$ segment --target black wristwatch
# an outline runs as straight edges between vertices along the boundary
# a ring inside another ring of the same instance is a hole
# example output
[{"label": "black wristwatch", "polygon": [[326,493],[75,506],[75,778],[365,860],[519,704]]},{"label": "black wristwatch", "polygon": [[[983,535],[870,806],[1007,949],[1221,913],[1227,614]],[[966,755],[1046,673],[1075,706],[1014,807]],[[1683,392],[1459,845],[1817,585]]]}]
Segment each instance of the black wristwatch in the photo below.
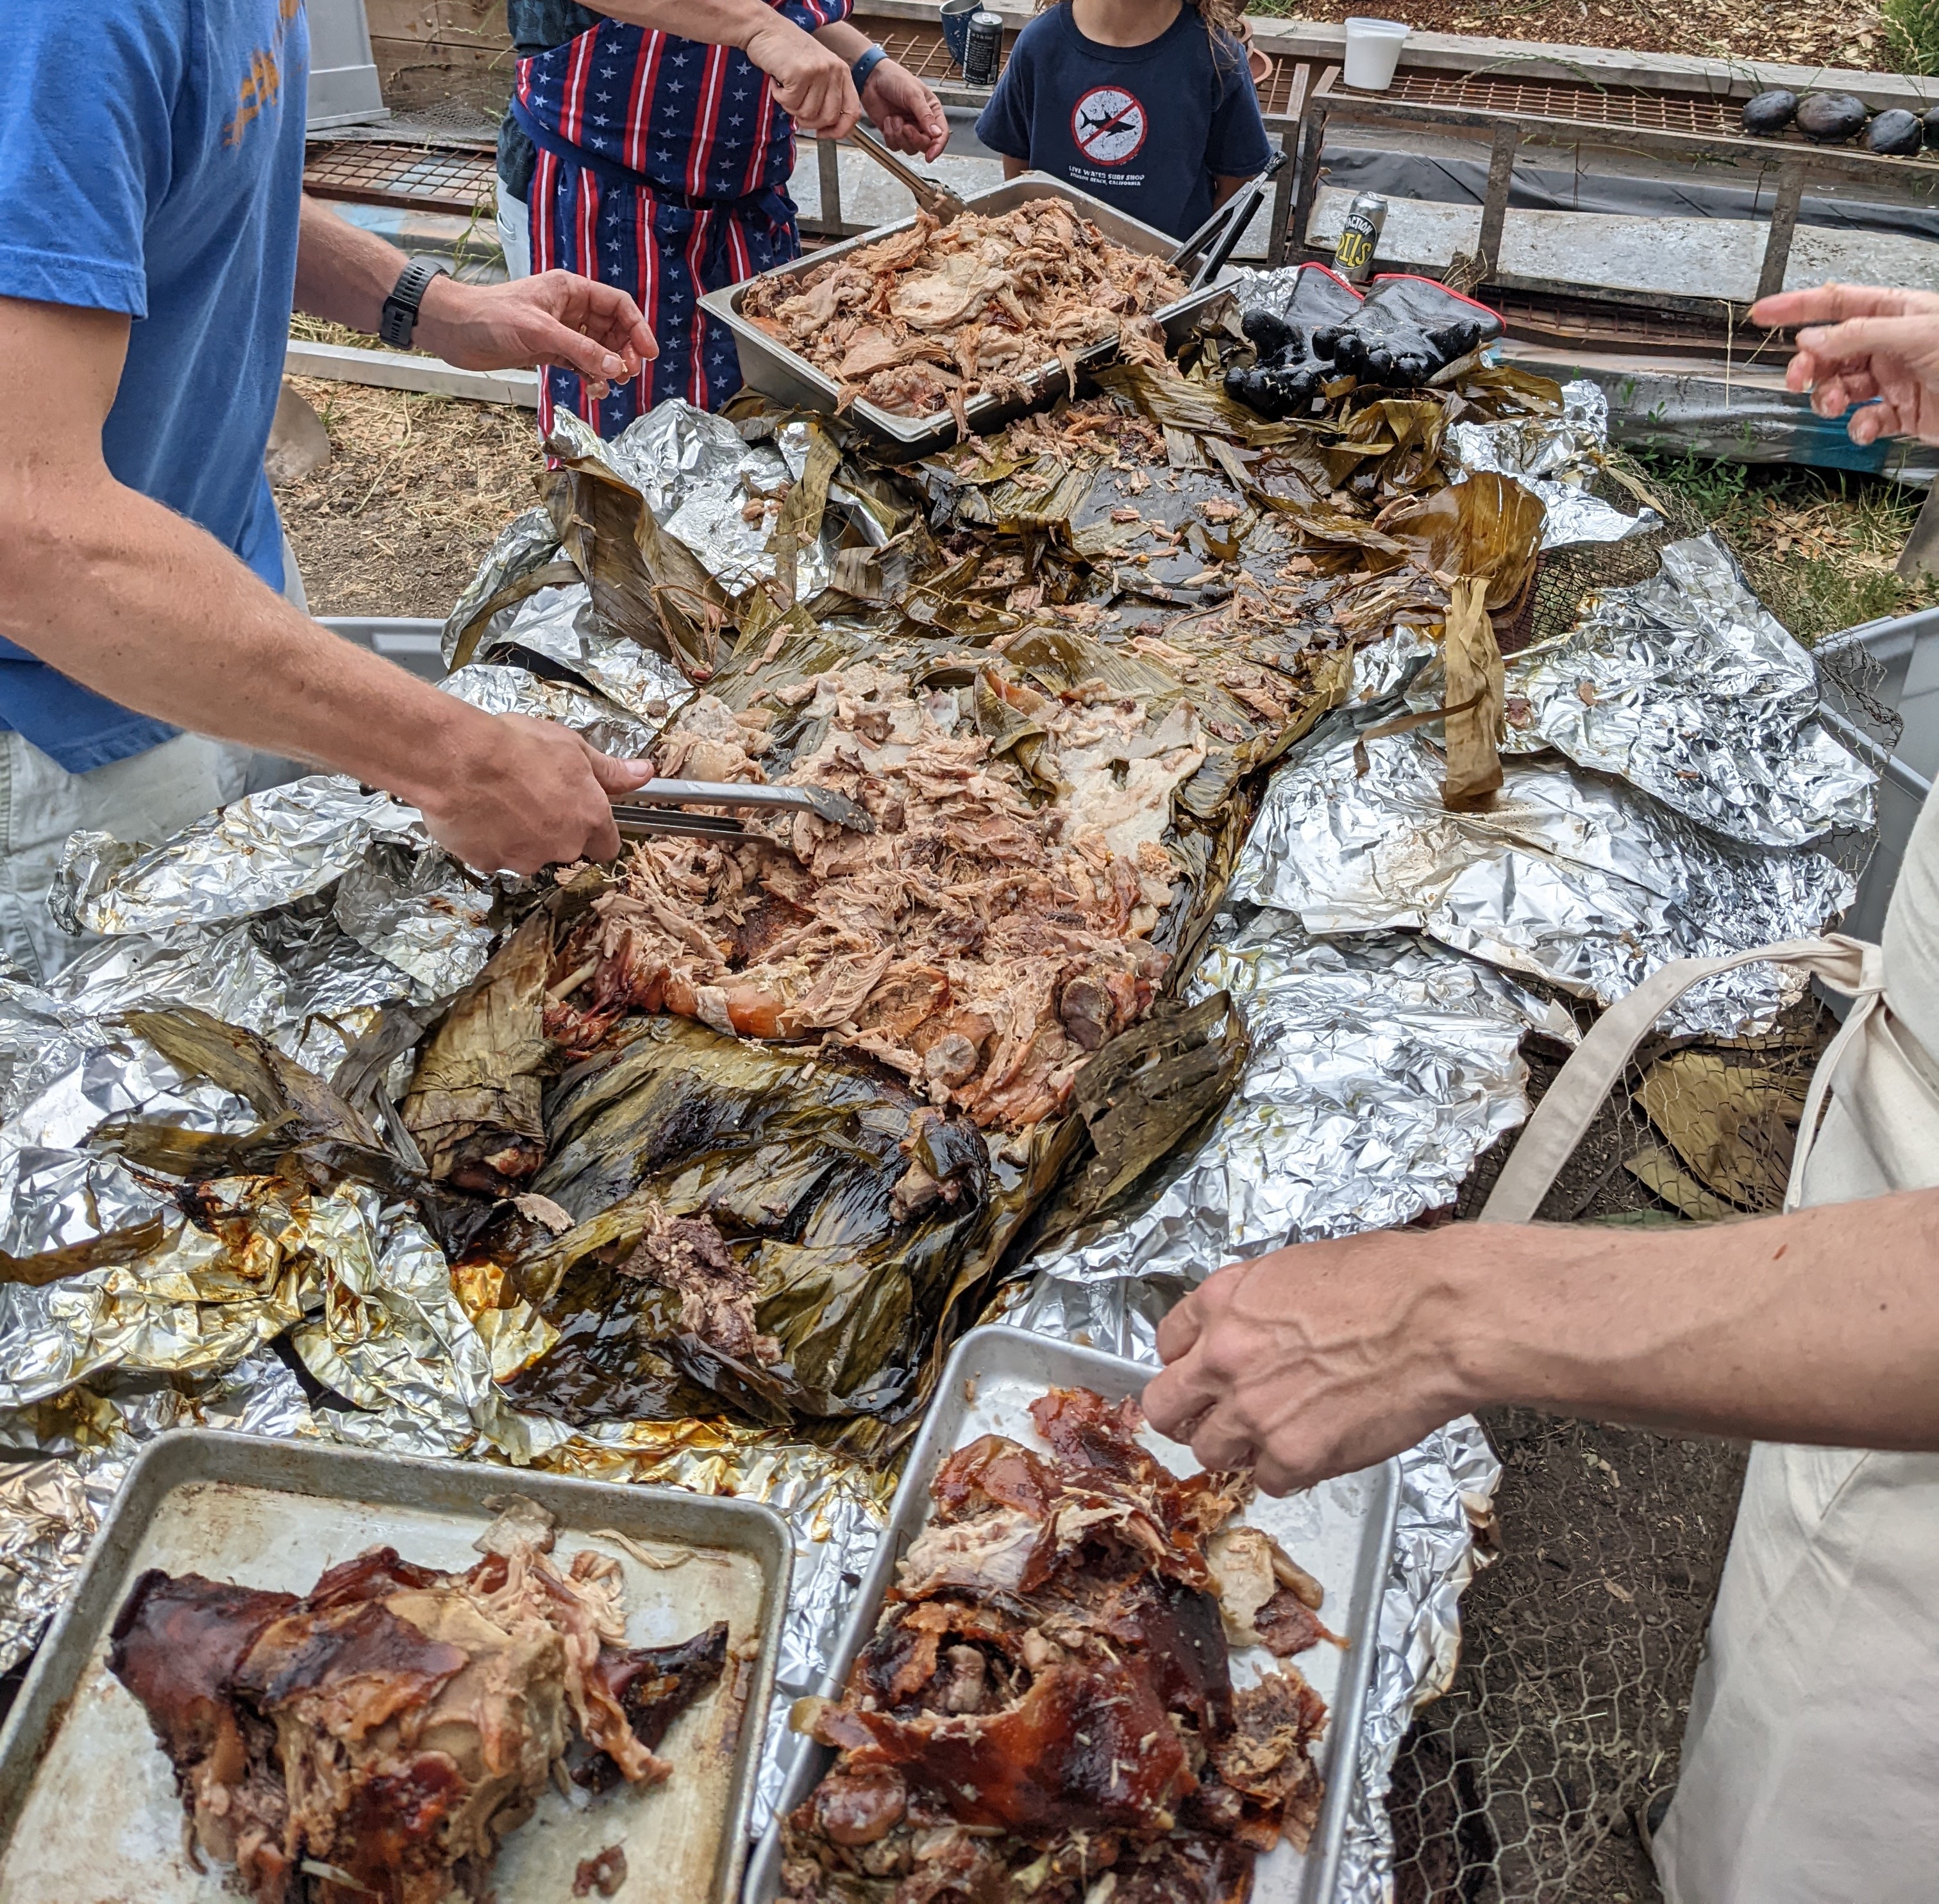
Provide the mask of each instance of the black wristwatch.
[{"label": "black wristwatch", "polygon": [[413,258],[406,264],[382,306],[379,334],[384,342],[394,347],[408,347],[414,334],[423,295],[434,276],[450,274],[444,264],[423,258]]}]

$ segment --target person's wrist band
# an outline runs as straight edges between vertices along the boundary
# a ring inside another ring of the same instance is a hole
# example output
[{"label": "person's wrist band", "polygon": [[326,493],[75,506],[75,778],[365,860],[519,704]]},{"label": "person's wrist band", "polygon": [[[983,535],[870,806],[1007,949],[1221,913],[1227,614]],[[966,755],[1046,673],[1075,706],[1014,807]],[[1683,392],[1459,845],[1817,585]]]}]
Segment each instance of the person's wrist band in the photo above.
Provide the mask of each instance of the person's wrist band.
[{"label": "person's wrist band", "polygon": [[872,44],[851,67],[851,78],[858,98],[876,68],[887,59],[888,55],[879,44]]},{"label": "person's wrist band", "polygon": [[447,267],[438,262],[415,257],[406,264],[382,306],[379,333],[383,342],[399,348],[409,346],[414,333],[424,294],[435,276],[449,274]]}]

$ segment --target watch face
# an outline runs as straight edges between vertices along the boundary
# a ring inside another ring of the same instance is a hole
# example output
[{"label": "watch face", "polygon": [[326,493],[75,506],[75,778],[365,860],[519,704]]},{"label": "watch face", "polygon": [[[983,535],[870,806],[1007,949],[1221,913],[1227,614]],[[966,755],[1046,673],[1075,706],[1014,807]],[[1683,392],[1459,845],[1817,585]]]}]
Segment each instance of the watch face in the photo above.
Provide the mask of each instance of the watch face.
[{"label": "watch face", "polygon": [[1146,111],[1138,98],[1120,86],[1106,85],[1094,87],[1078,99],[1071,120],[1073,141],[1085,158],[1097,165],[1112,166],[1124,164],[1135,155],[1145,141],[1149,126]]}]

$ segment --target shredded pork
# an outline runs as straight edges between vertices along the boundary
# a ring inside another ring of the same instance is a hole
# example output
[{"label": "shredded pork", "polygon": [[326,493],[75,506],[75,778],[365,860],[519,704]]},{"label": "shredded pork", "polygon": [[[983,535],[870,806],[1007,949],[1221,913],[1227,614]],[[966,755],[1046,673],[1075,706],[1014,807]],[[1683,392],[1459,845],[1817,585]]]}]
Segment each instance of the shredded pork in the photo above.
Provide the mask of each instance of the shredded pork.
[{"label": "shredded pork", "polygon": [[653,1751],[674,1717],[719,1679],[727,1658],[724,1623],[672,1647],[627,1649],[619,1563],[586,1550],[562,1569],[549,1559],[550,1522],[529,1502],[519,1501],[479,1541],[486,1557],[461,1574],[419,1566],[379,1548],[327,1571],[303,1598],[151,1570],[136,1583],[114,1626],[109,1668],[141,1703],[174,1768],[194,1849],[227,1868],[232,1889],[258,1904],[443,1904],[454,1892],[482,1899],[503,1838],[531,1815],[548,1779],[567,1774],[593,1790],[619,1781],[653,1784],[674,1769]]},{"label": "shredded pork", "polygon": [[1162,336],[1149,315],[1184,294],[1185,281],[1159,258],[1117,245],[1063,202],[1046,198],[999,214],[964,214],[946,227],[923,213],[909,230],[829,260],[804,275],[757,278],[740,306],[743,315],[841,385],[845,403],[861,398],[891,413],[921,417],[951,409],[966,434],[967,402],[985,392],[1021,396],[1021,379],[1061,363],[1074,386],[1077,354],[1110,339],[1129,360],[1159,366],[1164,361]]},{"label": "shredded pork", "polygon": [[[826,723],[823,738],[781,777],[834,788],[867,811],[875,830],[860,834],[805,814],[729,843],[670,835],[639,844],[560,959],[561,969],[591,975],[547,1013],[547,1030],[574,1050],[590,1050],[625,1012],[669,1011],[743,1037],[823,1039],[866,1053],[906,1077],[936,1105],[965,1111],[985,1127],[1015,1130],[1062,1112],[1082,1063],[1149,1009],[1167,962],[1149,941],[1181,874],[1163,843],[1173,793],[1205,759],[1195,713],[1182,699],[1155,719],[1140,702],[1077,695],[1058,701],[991,674],[985,684],[1043,732],[1033,770],[1064,787],[1054,801],[1033,805],[1021,769],[955,718],[955,690],[927,695],[890,671],[860,663],[784,689],[795,713]],[[772,713],[733,710],[702,696],[661,747],[660,771],[681,774],[704,756],[714,779],[759,780]]]},{"label": "shredded pork", "polygon": [[1082,1389],[1051,1391],[1030,1410],[1049,1455],[989,1434],[956,1451],[932,1483],[932,1517],[903,1559],[895,1590],[839,1701],[808,1702],[796,1720],[839,1755],[833,1768],[784,1824],[783,1890],[793,1904],[929,1904],[943,1898],[1077,1904],[1107,1895],[1145,1904],[1239,1904],[1249,1891],[1254,1857],[1284,1839],[1304,1847],[1317,1821],[1324,1788],[1312,1752],[1327,1718],[1326,1705],[1295,1668],[1271,1668],[1243,1688],[1234,1685],[1206,1541],[1245,1503],[1248,1486],[1237,1474],[1173,1475],[1141,1444],[1137,1407]]}]

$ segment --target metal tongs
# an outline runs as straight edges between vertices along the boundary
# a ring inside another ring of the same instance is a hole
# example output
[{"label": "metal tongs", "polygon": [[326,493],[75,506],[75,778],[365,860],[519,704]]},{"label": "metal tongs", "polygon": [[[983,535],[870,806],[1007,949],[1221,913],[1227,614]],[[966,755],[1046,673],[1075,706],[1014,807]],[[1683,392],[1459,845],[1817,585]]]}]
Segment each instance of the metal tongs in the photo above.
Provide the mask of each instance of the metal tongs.
[{"label": "metal tongs", "polygon": [[1205,255],[1189,281],[1188,290],[1198,290],[1212,281],[1227,261],[1263,202],[1271,181],[1287,161],[1283,149],[1275,152],[1265,169],[1238,189],[1199,229],[1183,241],[1166,261],[1171,268],[1176,269],[1203,249]]},{"label": "metal tongs", "polygon": [[966,201],[941,181],[924,175],[905,162],[877,138],[857,125],[846,136],[910,190],[919,207],[946,226],[969,209]]},{"label": "metal tongs", "polygon": [[813,785],[789,786],[655,779],[633,790],[626,801],[613,803],[613,817],[622,838],[673,834],[701,837],[744,837],[745,830],[737,820],[726,814],[685,812],[689,806],[808,813],[851,831],[866,834],[875,831],[871,816],[852,801],[831,789]]}]

